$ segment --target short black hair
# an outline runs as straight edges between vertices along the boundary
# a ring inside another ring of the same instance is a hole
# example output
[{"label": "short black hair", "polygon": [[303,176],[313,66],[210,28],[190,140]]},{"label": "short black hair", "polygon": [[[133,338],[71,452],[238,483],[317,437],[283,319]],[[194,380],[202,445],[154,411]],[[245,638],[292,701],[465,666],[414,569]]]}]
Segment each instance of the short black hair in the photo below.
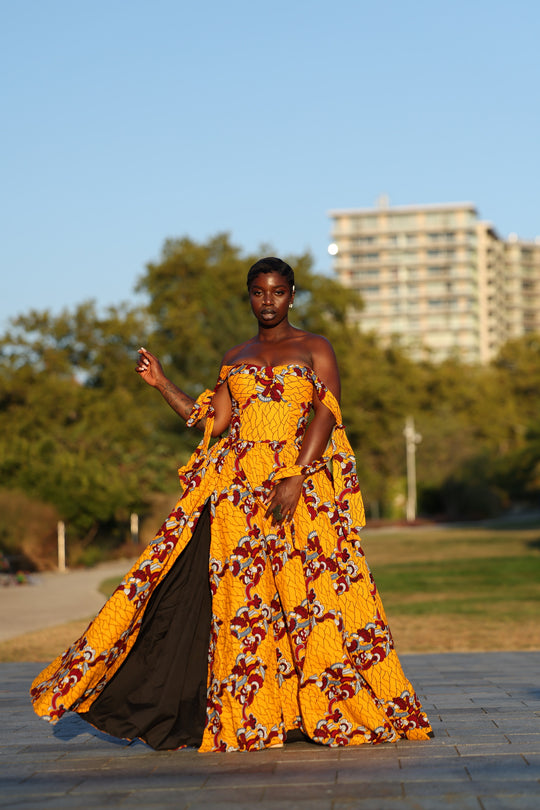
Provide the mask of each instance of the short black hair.
[{"label": "short black hair", "polygon": [[289,264],[281,259],[274,257],[266,257],[259,260],[252,265],[247,274],[247,285],[248,291],[254,279],[260,274],[277,273],[283,277],[287,282],[290,290],[292,291],[295,285],[294,272]]}]

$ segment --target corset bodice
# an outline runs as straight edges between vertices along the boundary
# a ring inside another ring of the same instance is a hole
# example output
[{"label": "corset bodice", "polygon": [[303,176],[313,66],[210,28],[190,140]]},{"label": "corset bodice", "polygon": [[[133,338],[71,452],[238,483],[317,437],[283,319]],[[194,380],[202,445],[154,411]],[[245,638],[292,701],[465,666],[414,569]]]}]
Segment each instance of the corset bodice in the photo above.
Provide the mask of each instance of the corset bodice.
[{"label": "corset bodice", "polygon": [[292,364],[266,367],[243,364],[230,367],[227,374],[227,379],[233,403],[233,413],[230,429],[231,438],[238,441],[261,442],[298,442],[302,438],[310,411],[313,394],[313,372],[309,368]]}]

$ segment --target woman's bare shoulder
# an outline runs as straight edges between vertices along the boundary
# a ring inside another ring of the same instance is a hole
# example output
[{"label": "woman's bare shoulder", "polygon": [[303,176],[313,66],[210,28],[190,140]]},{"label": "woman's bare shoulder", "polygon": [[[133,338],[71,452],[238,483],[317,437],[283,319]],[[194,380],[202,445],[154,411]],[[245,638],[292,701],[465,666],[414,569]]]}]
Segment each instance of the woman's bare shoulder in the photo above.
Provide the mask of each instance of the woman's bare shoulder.
[{"label": "woman's bare shoulder", "polygon": [[252,338],[244,342],[236,345],[230,348],[224,355],[222,359],[222,366],[230,365],[234,363],[243,353],[246,348],[253,343],[253,338]]},{"label": "woman's bare shoulder", "polygon": [[335,353],[331,343],[326,337],[318,334],[308,332],[304,332],[302,338],[304,345],[309,352],[315,365],[317,361],[336,361]]},{"label": "woman's bare shoulder", "polygon": [[340,397],[340,378],[338,364],[334,350],[329,340],[323,336],[316,334],[306,332],[304,345],[310,356],[311,360],[311,367],[316,374],[326,385],[332,392],[339,402]]}]

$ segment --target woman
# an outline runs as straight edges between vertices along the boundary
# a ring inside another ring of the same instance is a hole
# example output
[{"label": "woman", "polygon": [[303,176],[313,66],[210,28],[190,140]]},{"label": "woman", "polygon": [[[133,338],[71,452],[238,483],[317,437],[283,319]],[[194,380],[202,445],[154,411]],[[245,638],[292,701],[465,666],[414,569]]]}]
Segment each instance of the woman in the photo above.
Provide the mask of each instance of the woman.
[{"label": "woman", "polygon": [[431,737],[430,725],[397,657],[380,599],[357,537],[365,519],[352,452],[341,423],[339,373],[332,348],[326,339],[293,327],[287,318],[295,296],[293,271],[284,261],[271,257],[255,262],[246,279],[252,310],[258,322],[258,335],[225,353],[215,392],[206,392],[195,402],[167,379],[156,356],[140,348],[137,371],[187,423],[204,430],[204,438],[186,466],[179,471],[183,491],[174,511],[82,637],[37,678],[31,691],[37,713],[54,722],[67,710],[77,711],[102,730],[127,739],[141,738],[157,749],[196,745],[201,751],[249,750],[282,745],[290,731],[299,730],[313,741],[333,746]]}]

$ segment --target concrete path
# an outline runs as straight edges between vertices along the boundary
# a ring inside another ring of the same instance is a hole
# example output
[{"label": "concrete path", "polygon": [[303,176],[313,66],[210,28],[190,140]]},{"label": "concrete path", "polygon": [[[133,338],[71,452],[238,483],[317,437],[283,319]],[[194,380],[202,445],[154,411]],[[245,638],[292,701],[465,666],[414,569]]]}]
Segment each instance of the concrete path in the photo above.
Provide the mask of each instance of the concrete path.
[{"label": "concrete path", "polygon": [[141,743],[125,743],[96,731],[75,715],[67,715],[54,727],[34,716],[26,693],[41,664],[0,664],[0,807],[24,809],[85,810],[92,808],[130,808],[195,810],[367,810],[539,810],[540,801],[540,652],[510,653],[410,655],[401,657],[407,673],[414,682],[435,729],[435,739],[421,743],[406,742],[356,748],[328,749],[303,742],[289,743],[284,748],[252,753],[199,754],[195,751],[155,752]]},{"label": "concrete path", "polygon": [[128,571],[132,563],[128,558],[98,565],[88,569],[76,569],[62,574],[53,572],[34,574],[30,576],[29,584],[19,585],[13,584],[0,586],[0,641],[16,637],[24,633],[51,627],[71,620],[91,618],[99,611],[106,599],[98,590],[99,584],[109,577],[120,576]]}]

